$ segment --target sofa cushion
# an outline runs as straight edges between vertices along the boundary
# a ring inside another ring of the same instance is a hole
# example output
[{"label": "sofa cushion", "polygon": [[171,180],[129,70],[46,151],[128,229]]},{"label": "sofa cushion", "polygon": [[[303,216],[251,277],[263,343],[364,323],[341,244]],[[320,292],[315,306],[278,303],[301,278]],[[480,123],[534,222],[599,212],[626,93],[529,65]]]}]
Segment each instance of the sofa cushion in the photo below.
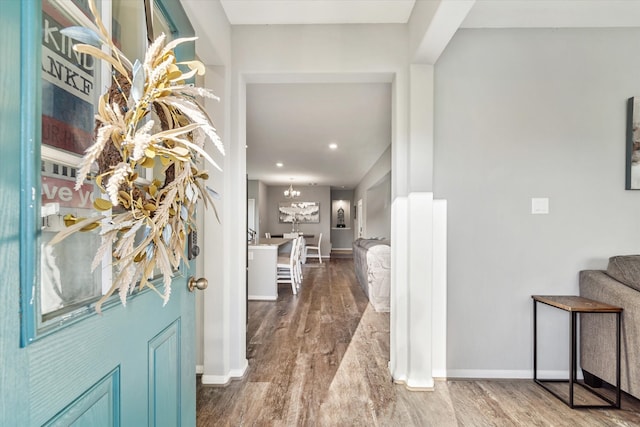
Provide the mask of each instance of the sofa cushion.
[{"label": "sofa cushion", "polygon": [[615,256],[610,258],[606,273],[611,277],[628,286],[636,290],[640,291],[640,255],[625,255],[623,256]]},{"label": "sofa cushion", "polygon": [[358,238],[354,243],[355,245],[367,250],[375,246],[380,245],[390,245],[390,244],[389,240],[381,239],[372,239]]}]

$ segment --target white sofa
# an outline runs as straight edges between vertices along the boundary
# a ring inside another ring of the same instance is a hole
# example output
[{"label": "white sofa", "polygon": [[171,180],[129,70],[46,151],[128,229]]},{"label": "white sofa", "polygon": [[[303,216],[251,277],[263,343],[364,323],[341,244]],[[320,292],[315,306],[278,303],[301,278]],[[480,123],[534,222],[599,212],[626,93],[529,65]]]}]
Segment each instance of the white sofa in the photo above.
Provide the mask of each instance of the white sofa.
[{"label": "white sofa", "polygon": [[358,239],[352,243],[355,270],[355,274],[359,283],[369,300],[374,309],[379,312],[388,312],[390,308],[390,286],[391,278],[390,274],[391,262],[391,251],[389,240],[369,239]]}]

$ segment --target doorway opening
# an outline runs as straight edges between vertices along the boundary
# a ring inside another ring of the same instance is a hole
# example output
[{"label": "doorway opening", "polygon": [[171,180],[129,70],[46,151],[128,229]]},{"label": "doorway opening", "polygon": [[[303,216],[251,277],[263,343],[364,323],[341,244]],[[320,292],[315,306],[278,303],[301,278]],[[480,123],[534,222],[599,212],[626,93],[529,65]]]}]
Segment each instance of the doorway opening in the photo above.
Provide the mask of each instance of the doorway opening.
[{"label": "doorway opening", "polygon": [[[316,236],[320,233],[328,237],[333,234],[335,212],[332,194],[343,194],[349,191],[349,221],[340,232],[348,235],[348,244],[360,237],[391,237],[390,211],[391,203],[392,84],[390,80],[353,82],[297,81],[296,75],[287,83],[262,81],[246,82],[245,90],[246,132],[246,169],[249,180],[247,198],[255,201],[254,217],[248,220],[254,224],[257,236],[284,234],[292,225],[279,222],[278,205],[284,198],[284,192],[293,180],[295,189],[300,191],[300,200],[319,202],[327,211],[320,211],[320,224],[300,224],[301,231]],[[375,235],[367,236],[364,226],[369,198],[372,212],[387,210],[385,215],[375,217]],[[332,236],[327,247],[320,250],[328,255],[336,241]],[[248,354],[252,346],[247,342]],[[386,200],[375,200],[381,196]]]}]

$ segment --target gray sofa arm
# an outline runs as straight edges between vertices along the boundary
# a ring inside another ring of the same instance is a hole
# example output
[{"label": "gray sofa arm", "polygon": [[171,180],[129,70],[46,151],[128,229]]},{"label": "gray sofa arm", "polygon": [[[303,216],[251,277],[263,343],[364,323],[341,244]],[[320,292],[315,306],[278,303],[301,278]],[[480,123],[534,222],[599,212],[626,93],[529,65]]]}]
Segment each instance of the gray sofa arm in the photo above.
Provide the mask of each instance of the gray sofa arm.
[{"label": "gray sofa arm", "polygon": [[[635,290],[608,276],[604,271],[594,270],[580,271],[579,280],[580,294],[581,296],[623,308],[621,338],[622,343],[621,354],[621,388],[636,397],[640,397],[640,292]],[[591,314],[580,314],[580,364],[583,369],[611,384],[615,384],[615,315]]]}]

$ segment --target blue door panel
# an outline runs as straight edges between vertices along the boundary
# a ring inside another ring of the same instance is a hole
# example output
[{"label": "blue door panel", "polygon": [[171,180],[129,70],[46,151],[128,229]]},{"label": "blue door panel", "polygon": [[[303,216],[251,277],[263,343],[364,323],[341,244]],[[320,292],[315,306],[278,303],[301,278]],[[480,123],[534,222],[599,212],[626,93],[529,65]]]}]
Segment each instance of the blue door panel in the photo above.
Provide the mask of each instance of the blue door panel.
[{"label": "blue door panel", "polygon": [[20,348],[20,252],[19,235],[21,190],[20,185],[21,92],[20,87],[20,58],[21,4],[20,0],[1,1],[0,4],[0,103],[0,207],[2,218],[0,222],[0,312],[0,411],[0,426],[19,426],[29,417],[28,386],[29,376],[27,359],[24,350]]},{"label": "blue door panel", "polygon": [[118,367],[92,387],[51,420],[45,424],[45,427],[61,427],[65,426],[84,427],[116,427],[120,425],[120,369]]},{"label": "blue door panel", "polygon": [[179,424],[180,416],[180,326],[180,321],[178,320],[149,342],[149,425],[158,426],[173,426]]},{"label": "blue door panel", "polygon": [[[40,188],[22,185],[21,176],[38,174],[40,163],[40,55],[36,54],[41,43],[40,0],[0,0],[0,108],[0,206],[2,218],[0,224],[0,362],[0,426],[76,425],[81,426],[119,426],[174,425],[195,426],[194,296],[186,290],[189,265],[173,279],[171,300],[165,307],[154,292],[145,292],[131,299],[125,308],[118,303],[106,307],[102,315],[91,314],[78,321],[29,343],[24,334],[21,348],[21,323],[34,321],[28,314],[33,302],[29,295],[20,296],[20,284],[25,281],[27,290],[37,285],[39,267],[37,259],[39,215],[32,206]],[[180,3],[171,1],[172,9]],[[150,401],[154,408],[150,414]]]}]

